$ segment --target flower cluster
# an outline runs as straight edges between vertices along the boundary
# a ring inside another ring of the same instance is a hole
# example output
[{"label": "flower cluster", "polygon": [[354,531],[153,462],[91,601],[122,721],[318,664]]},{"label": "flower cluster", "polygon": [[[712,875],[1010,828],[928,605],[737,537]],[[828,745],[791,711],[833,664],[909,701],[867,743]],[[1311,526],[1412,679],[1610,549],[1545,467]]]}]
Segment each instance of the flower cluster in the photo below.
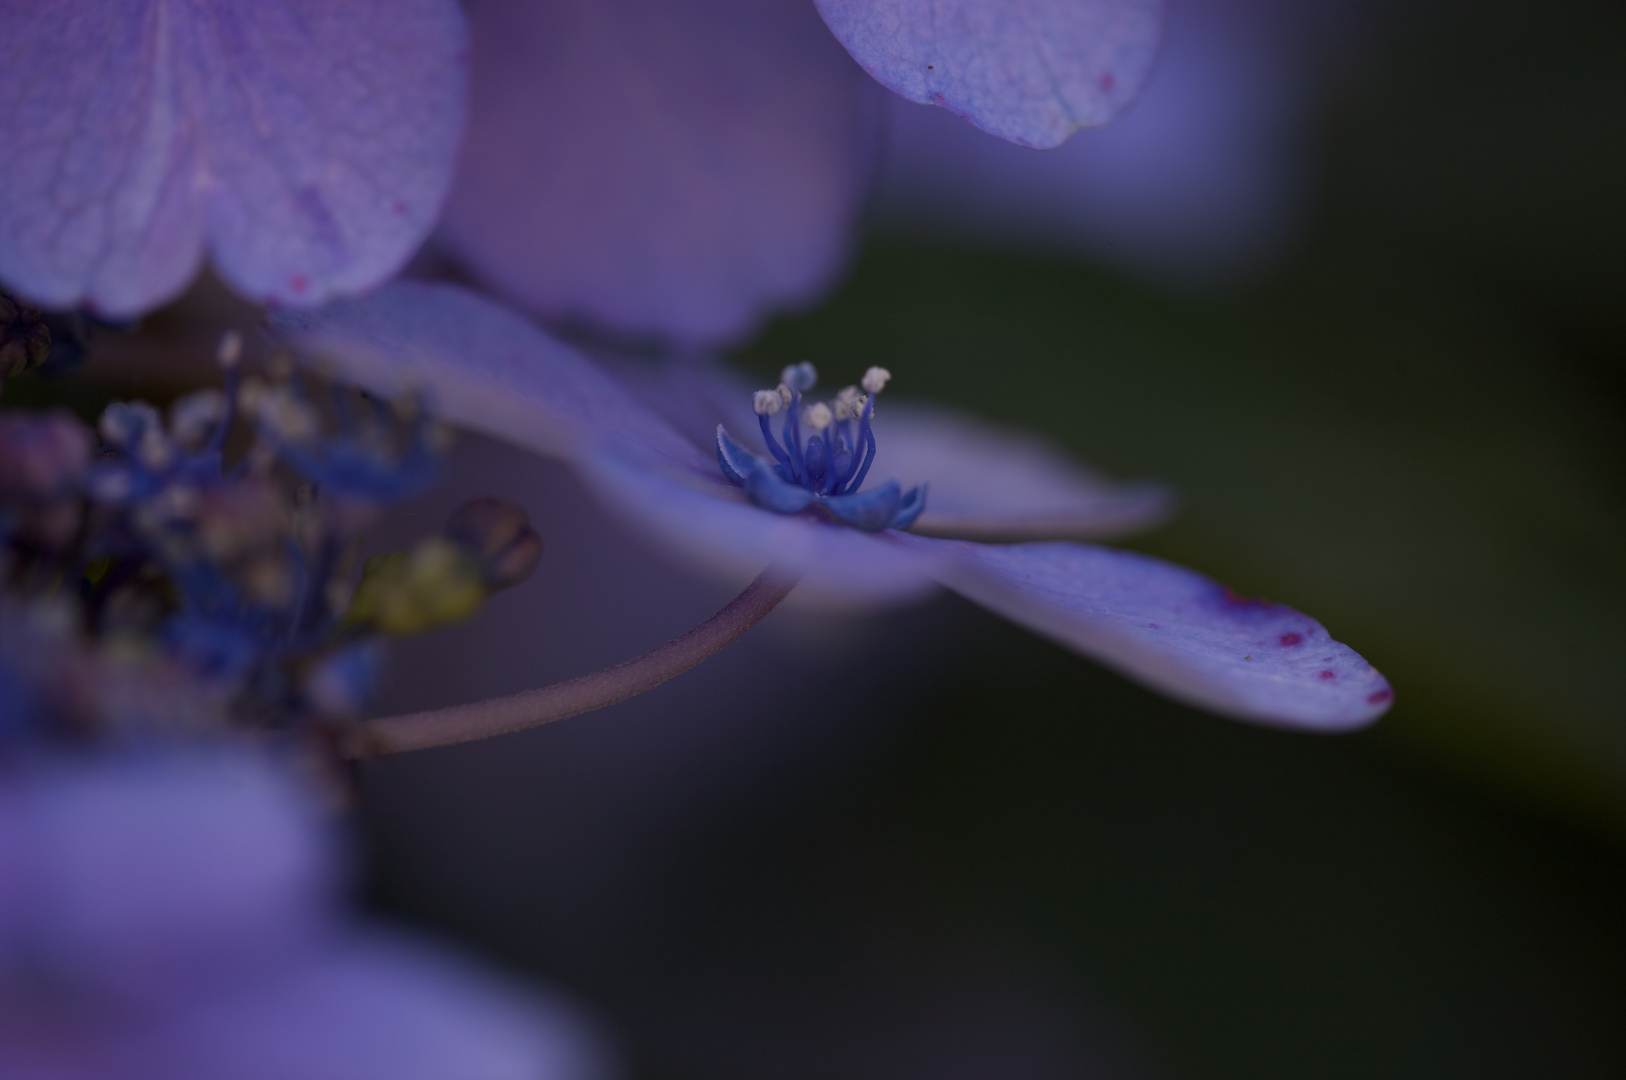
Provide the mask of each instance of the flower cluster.
[{"label": "flower cluster", "polygon": [[377,670],[379,636],[414,632],[472,614],[491,592],[522,580],[540,559],[540,540],[518,507],[491,498],[459,508],[443,532],[406,551],[376,556],[358,567],[361,534],[382,507],[420,493],[440,471],[440,431],[417,406],[393,407],[333,386],[318,401],[311,380],[284,361],[273,364],[266,379],[241,375],[241,339],[229,334],[220,348],[226,390],[201,390],[177,398],[164,413],[144,402],[113,402],[102,412],[95,432],[67,412],[0,411],[0,682],[8,685],[13,735],[30,723],[86,736],[238,724],[281,728],[352,715],[367,699]]}]

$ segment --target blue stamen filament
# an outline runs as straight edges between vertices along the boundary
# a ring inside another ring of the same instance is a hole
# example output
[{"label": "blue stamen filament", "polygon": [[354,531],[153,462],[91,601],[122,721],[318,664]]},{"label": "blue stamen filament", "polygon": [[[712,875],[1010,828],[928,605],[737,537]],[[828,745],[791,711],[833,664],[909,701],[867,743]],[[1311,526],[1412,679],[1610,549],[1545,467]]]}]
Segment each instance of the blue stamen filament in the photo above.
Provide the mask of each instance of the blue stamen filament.
[{"label": "blue stamen filament", "polygon": [[[813,387],[817,375],[808,364],[786,368],[778,389],[757,391],[752,402],[771,462],[755,456],[718,427],[718,462],[726,480],[745,489],[750,501],[776,513],[791,514],[812,508],[844,524],[870,532],[893,527],[906,528],[915,521],[924,505],[924,487],[901,493],[895,480],[871,492],[860,492],[878,453],[873,425],[874,399],[891,377],[883,368],[870,368],[863,378],[864,395],[855,386],[842,390],[831,403],[815,403],[803,409],[803,392]],[[789,412],[780,425],[771,422],[783,409]],[[803,422],[809,430],[805,442],[802,437]]]}]

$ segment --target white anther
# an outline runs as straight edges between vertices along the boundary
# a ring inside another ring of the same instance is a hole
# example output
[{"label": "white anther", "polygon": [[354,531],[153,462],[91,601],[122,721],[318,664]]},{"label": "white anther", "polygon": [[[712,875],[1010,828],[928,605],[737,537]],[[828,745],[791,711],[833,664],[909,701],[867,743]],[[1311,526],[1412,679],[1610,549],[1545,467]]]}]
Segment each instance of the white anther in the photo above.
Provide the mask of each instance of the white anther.
[{"label": "white anther", "polygon": [[156,472],[161,472],[169,468],[176,458],[176,448],[158,426],[149,426],[143,430],[137,440],[134,455],[141,464]]},{"label": "white anther", "polygon": [[821,402],[804,408],[802,419],[809,429],[816,432],[828,428],[833,419],[833,414],[828,405]]},{"label": "white anther", "polygon": [[862,388],[870,394],[878,394],[885,386],[891,377],[891,373],[886,369],[878,366],[873,366],[867,369],[861,381]]},{"label": "white anther", "polygon": [[305,442],[314,438],[318,432],[318,421],[312,409],[280,387],[267,389],[263,394],[256,395],[256,412],[259,420],[268,430],[288,442]]},{"label": "white anther", "polygon": [[753,397],[753,409],[758,416],[769,417],[779,414],[784,405],[779,394],[772,390],[756,391]]},{"label": "white anther", "polygon": [[864,399],[856,386],[847,386],[838,392],[833,402],[833,408],[836,419],[841,420],[856,418],[860,416]]},{"label": "white anther", "polygon": [[776,392],[783,406],[789,406],[792,400],[793,396],[791,388],[782,382],[776,388]]},{"label": "white anther", "polygon": [[243,347],[243,340],[240,334],[235,330],[227,330],[222,336],[217,347],[216,359],[219,366],[226,370],[230,370],[236,367],[240,361]]},{"label": "white anther", "polygon": [[105,409],[98,421],[99,431],[107,442],[121,446],[126,444],[144,429],[159,426],[159,418],[155,408],[144,402],[114,402]]},{"label": "white anther", "polygon": [[805,393],[813,388],[817,381],[817,373],[814,365],[808,362],[804,362],[788,366],[784,368],[781,374],[781,381],[795,391]]}]

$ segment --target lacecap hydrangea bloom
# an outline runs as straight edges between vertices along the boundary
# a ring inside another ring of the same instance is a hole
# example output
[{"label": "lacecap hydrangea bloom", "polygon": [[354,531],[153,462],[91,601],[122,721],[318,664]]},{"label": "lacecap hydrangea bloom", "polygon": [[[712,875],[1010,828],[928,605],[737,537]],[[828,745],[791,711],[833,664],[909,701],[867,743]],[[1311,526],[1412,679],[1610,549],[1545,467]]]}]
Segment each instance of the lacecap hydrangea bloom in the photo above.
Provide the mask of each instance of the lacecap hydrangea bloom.
[{"label": "lacecap hydrangea bloom", "polygon": [[[1156,490],[1112,487],[1030,440],[962,421],[923,417],[892,431],[874,409],[886,380],[878,369],[828,403],[803,403],[815,377],[810,368],[787,368],[782,387],[741,396],[743,408],[702,447],[591,362],[515,315],[457,287],[397,282],[364,298],[276,316],[275,332],[373,392],[388,395],[422,387],[449,419],[574,463],[590,489],[624,518],[697,563],[738,580],[772,566],[802,581],[801,589],[829,602],[869,606],[902,602],[943,586],[1182,701],[1243,720],[1326,731],[1359,728],[1387,710],[1394,695],[1382,675],[1313,620],[1287,607],[1238,595],[1191,570],[1132,552],[1080,543],[1074,538],[1125,532],[1161,516],[1165,503]],[[671,396],[692,412],[715,394],[704,374],[681,377]],[[896,440],[900,469],[930,468],[898,479],[887,455]],[[956,535],[1030,541],[998,545],[948,537]],[[742,440],[760,436],[758,454]]]},{"label": "lacecap hydrangea bloom", "polygon": [[450,191],[440,242],[480,280],[544,316],[664,339],[713,339],[743,334],[765,308],[810,300],[838,270],[874,165],[874,80],[910,100],[945,107],[998,136],[1029,146],[1056,146],[1078,127],[1106,122],[1129,102],[1147,75],[1161,24],[1160,0],[472,0],[379,0],[0,0],[0,63],[9,74],[0,92],[0,282],[36,302],[127,318],[176,296],[208,257],[228,284],[253,301],[302,306],[366,289],[398,271],[435,226]]}]

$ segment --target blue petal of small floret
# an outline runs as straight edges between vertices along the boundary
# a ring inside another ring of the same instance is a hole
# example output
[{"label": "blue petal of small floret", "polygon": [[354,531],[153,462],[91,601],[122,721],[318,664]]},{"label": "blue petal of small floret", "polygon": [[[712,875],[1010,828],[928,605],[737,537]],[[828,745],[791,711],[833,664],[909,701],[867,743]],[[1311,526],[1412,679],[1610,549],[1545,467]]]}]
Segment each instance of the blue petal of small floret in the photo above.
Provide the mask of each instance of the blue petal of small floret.
[{"label": "blue petal of small floret", "polygon": [[720,423],[716,430],[716,445],[718,462],[724,477],[737,486],[745,486],[747,476],[759,466],[768,466],[765,462],[728,434]]},{"label": "blue petal of small floret", "polygon": [[928,485],[922,484],[914,487],[904,494],[890,527],[899,530],[907,530],[913,525],[925,508]]},{"label": "blue petal of small floret", "polygon": [[756,463],[745,477],[744,485],[747,496],[753,504],[776,513],[791,514],[805,509],[816,497],[804,488],[783,482],[766,463],[756,458]]},{"label": "blue petal of small floret", "polygon": [[1028,147],[1049,148],[1061,144],[1075,129],[1107,123],[1131,101],[1148,75],[1161,33],[1163,0],[814,0],[834,35],[876,80],[910,101],[941,106],[993,134]]},{"label": "blue petal of small floret", "polygon": [[889,480],[880,486],[858,494],[829,497],[822,503],[832,515],[844,523],[866,532],[878,532],[891,526],[898,512],[902,497],[899,485],[895,480]]}]

